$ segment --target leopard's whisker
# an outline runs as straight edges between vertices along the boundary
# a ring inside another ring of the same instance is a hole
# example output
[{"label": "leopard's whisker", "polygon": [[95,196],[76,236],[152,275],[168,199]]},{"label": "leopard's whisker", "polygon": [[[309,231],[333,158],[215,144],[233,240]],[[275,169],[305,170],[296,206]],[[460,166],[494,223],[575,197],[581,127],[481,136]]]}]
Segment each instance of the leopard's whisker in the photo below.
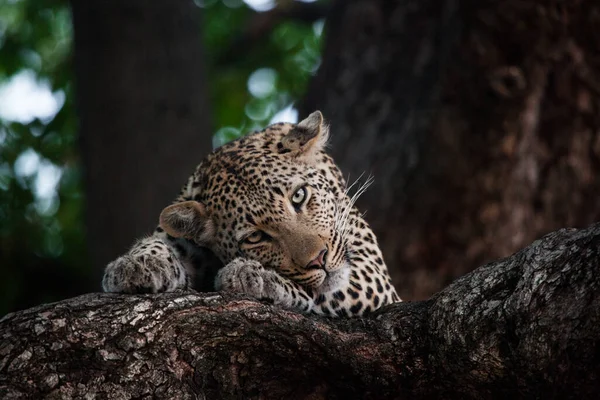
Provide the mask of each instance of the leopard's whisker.
[{"label": "leopard's whisker", "polygon": [[[346,237],[349,226],[349,217],[354,206],[359,197],[371,186],[374,181],[373,177],[369,175],[365,182],[361,184],[353,195],[348,197],[344,197],[342,207],[337,209],[342,211],[337,213],[336,214],[336,229],[338,229],[344,241],[348,241]],[[345,189],[346,196],[347,196],[351,188],[356,185],[364,174],[363,172],[349,187]]]}]

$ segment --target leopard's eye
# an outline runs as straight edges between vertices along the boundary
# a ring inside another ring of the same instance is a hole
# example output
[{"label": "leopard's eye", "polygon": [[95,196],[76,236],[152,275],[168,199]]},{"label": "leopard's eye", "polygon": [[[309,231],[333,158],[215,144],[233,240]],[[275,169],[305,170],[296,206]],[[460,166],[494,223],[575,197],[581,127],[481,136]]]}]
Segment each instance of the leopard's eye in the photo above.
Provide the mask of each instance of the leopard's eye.
[{"label": "leopard's eye", "polygon": [[307,191],[306,187],[301,187],[294,193],[291,199],[292,204],[296,207],[299,207],[303,204],[307,197]]},{"label": "leopard's eye", "polygon": [[255,244],[261,242],[265,237],[264,233],[261,231],[255,231],[255,232],[251,234],[244,239],[244,242],[248,244]]}]

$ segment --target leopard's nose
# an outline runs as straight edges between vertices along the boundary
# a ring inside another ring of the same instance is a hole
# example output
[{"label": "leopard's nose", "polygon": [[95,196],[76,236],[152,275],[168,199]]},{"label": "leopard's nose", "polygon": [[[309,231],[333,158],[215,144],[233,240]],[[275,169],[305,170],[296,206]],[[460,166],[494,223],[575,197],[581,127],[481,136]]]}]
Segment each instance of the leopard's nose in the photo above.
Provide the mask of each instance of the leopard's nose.
[{"label": "leopard's nose", "polygon": [[318,256],[307,264],[305,268],[308,269],[323,269],[325,268],[326,260],[327,249],[325,248],[319,252]]}]

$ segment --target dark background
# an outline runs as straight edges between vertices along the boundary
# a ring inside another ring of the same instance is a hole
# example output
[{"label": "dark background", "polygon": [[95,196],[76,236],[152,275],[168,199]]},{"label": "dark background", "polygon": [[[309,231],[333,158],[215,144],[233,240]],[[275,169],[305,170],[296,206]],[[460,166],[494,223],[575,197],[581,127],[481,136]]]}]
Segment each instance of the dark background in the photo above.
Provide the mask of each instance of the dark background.
[{"label": "dark background", "polygon": [[350,180],[371,174],[376,182],[358,203],[375,230],[400,295],[406,299],[424,299],[457,277],[488,261],[511,254],[547,232],[569,226],[581,227],[597,220],[600,213],[600,73],[600,5],[593,1],[339,0],[324,1],[159,0],[155,1],[77,0],[0,0],[0,314],[98,289],[103,266],[155,226],[160,210],[172,200],[196,164],[214,147],[275,120],[293,120],[319,108],[332,125],[331,151]]}]

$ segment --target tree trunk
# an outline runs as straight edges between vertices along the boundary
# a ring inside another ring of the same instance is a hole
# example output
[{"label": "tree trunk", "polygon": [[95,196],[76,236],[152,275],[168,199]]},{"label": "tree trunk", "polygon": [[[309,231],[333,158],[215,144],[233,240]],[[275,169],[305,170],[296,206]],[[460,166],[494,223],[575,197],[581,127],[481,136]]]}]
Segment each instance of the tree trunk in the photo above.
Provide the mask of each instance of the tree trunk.
[{"label": "tree trunk", "polygon": [[300,315],[227,293],[177,293],[133,296],[104,294],[91,294],[11,314],[0,320],[0,397],[4,399],[25,398],[170,398],[220,398],[317,399],[356,398],[375,399],[424,398],[467,399],[500,398],[597,398],[600,391],[600,224],[581,231],[563,230],[551,234],[511,257],[484,266],[461,278],[428,301],[394,304],[365,319],[333,319]]},{"label": "tree trunk", "polygon": [[508,255],[545,233],[566,226],[582,227],[600,218],[600,76],[600,35],[600,2],[589,0],[549,1],[361,0],[338,1],[326,24],[326,43],[322,64],[302,107],[302,114],[320,108],[332,124],[332,154],[351,179],[366,171],[373,174],[376,182],[359,203],[377,234],[399,292],[404,298],[424,298],[481,263]]},{"label": "tree trunk", "polygon": [[97,270],[126,250],[136,238],[153,230],[161,210],[172,201],[195,166],[211,149],[210,114],[206,94],[202,44],[200,32],[200,10],[191,0],[125,1],[88,0],[72,2],[75,37],[75,62],[77,82],[77,94],[87,207],[87,222],[92,263]]}]

